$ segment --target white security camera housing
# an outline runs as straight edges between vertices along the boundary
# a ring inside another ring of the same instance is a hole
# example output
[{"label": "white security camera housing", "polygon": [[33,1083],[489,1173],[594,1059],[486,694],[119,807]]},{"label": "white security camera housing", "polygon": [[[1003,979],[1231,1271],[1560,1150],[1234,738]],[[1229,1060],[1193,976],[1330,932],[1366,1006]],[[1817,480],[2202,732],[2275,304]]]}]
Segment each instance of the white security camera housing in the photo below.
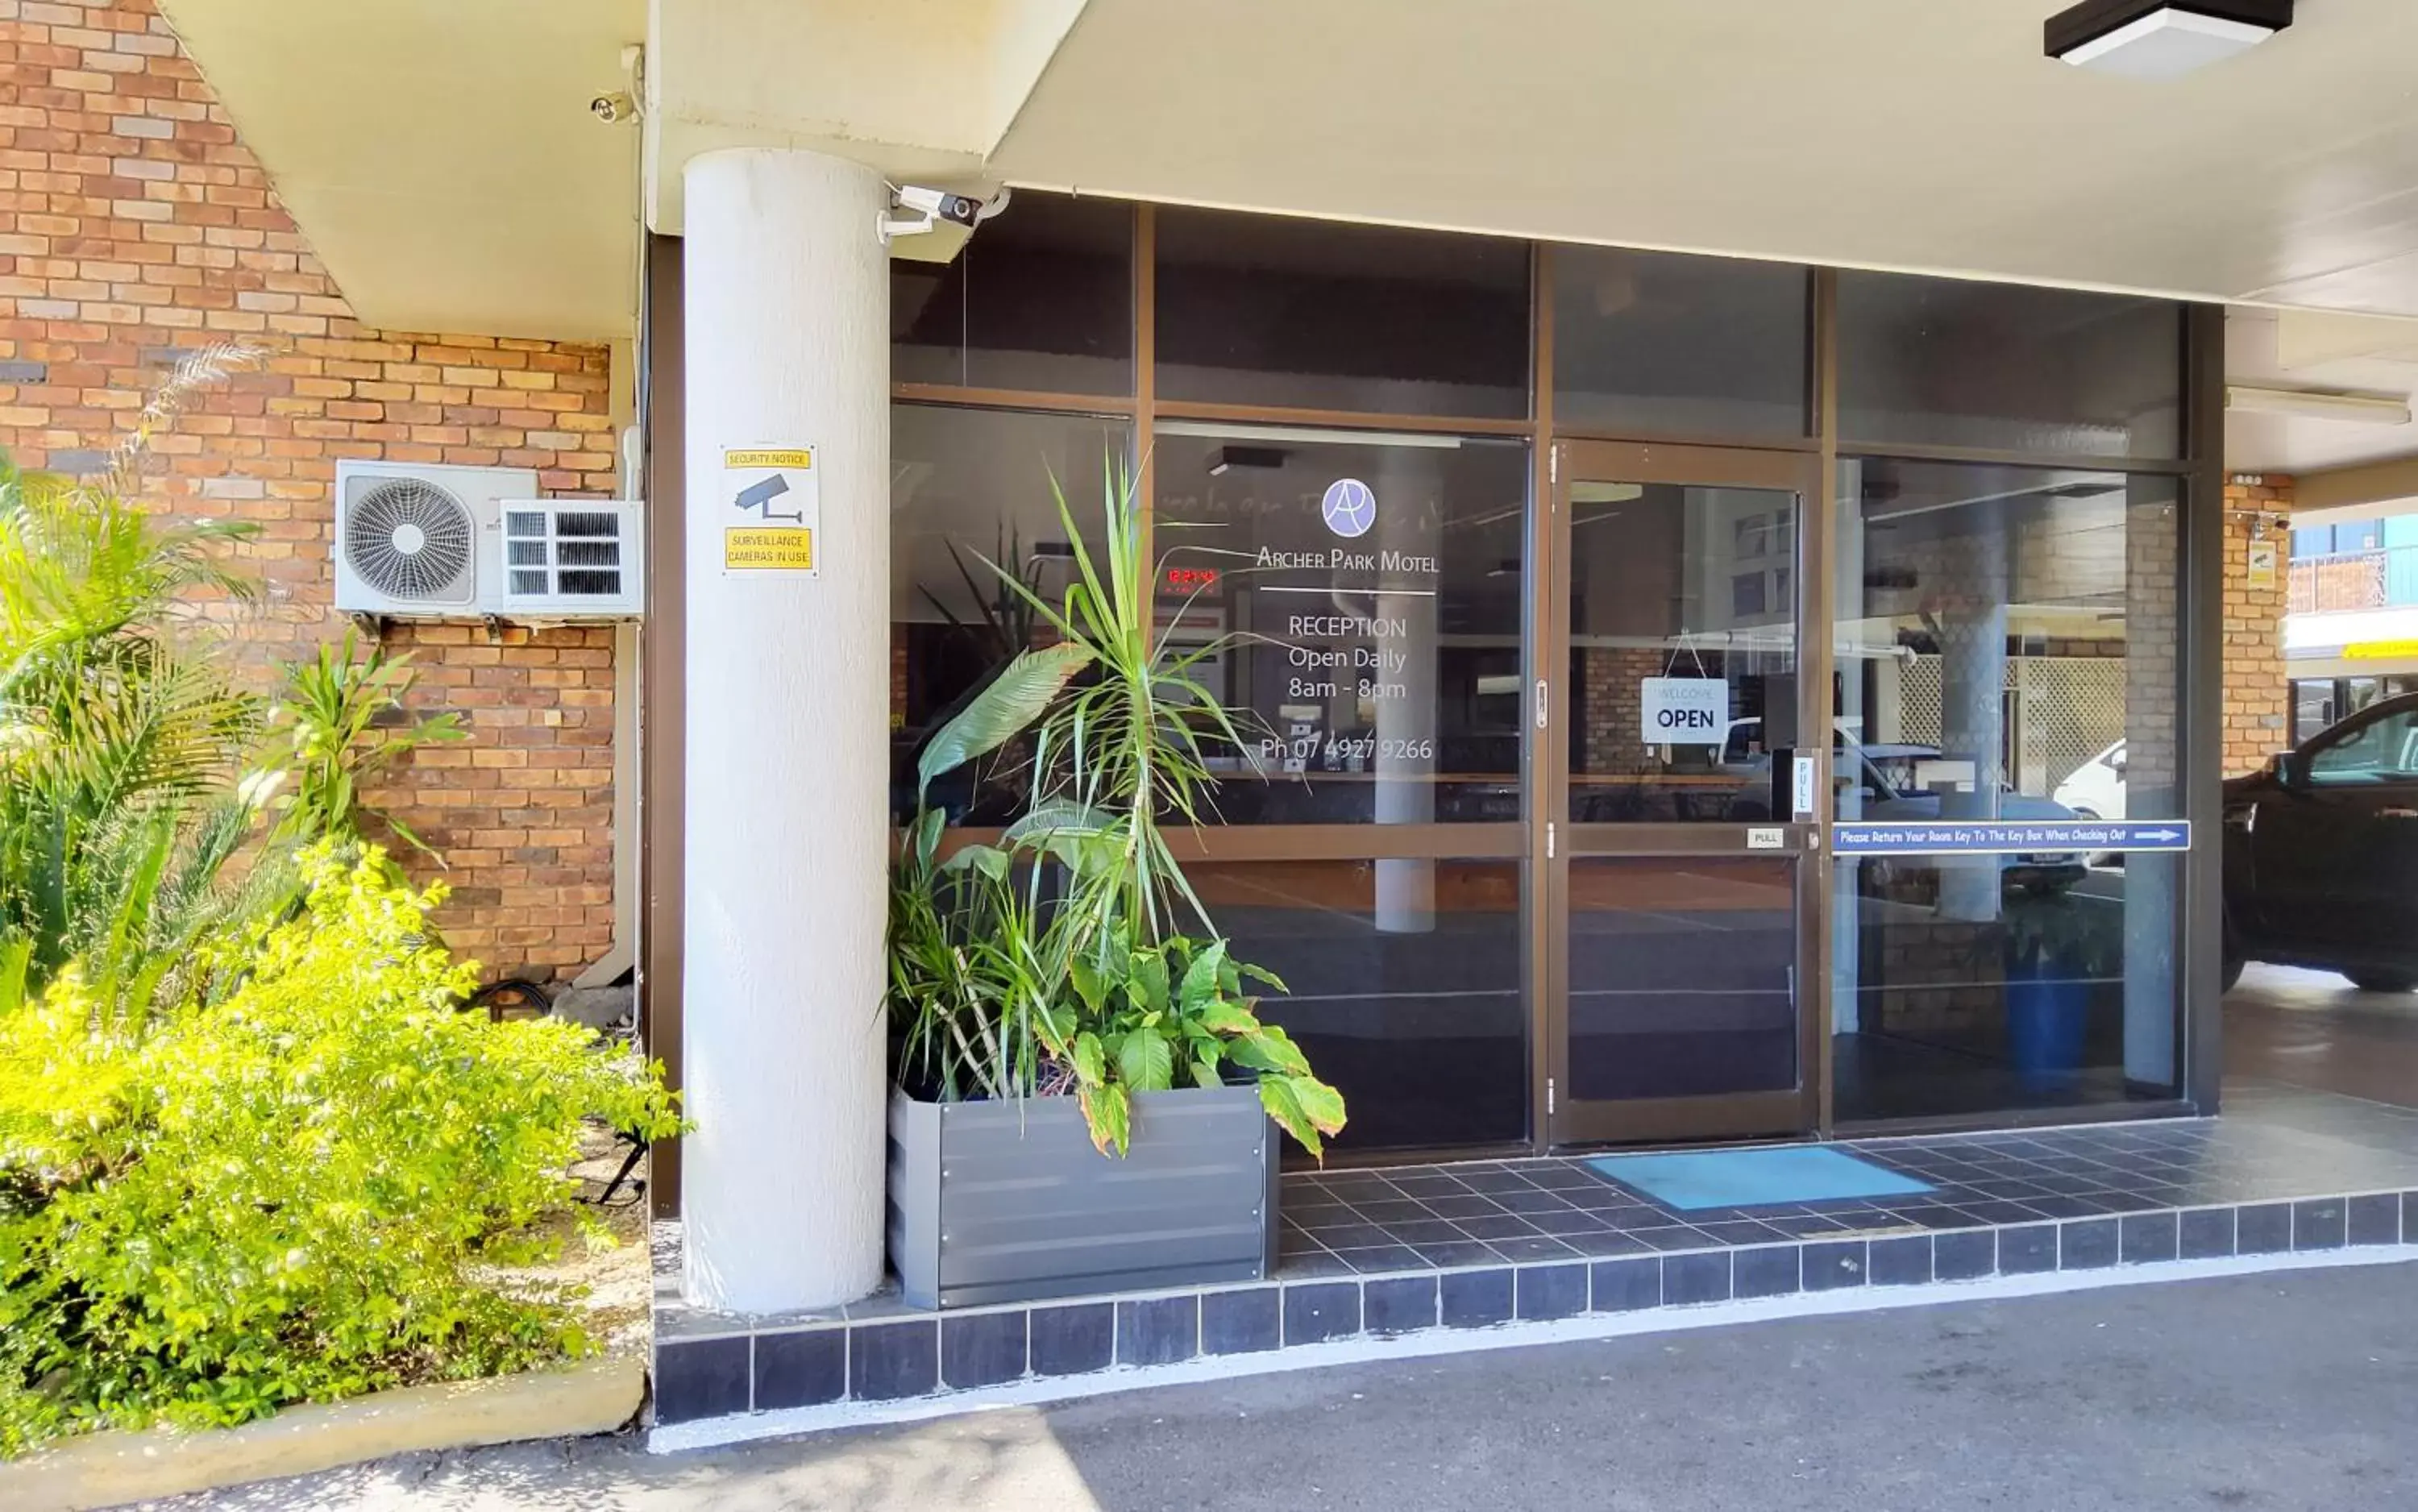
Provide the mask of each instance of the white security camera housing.
[{"label": "white security camera housing", "polygon": [[893,185],[892,197],[895,208],[910,213],[903,215],[884,215],[879,222],[878,233],[885,245],[897,237],[922,235],[933,231],[942,223],[967,231],[998,214],[1009,204],[1010,191],[1003,188],[987,200],[950,191],[913,185]]}]

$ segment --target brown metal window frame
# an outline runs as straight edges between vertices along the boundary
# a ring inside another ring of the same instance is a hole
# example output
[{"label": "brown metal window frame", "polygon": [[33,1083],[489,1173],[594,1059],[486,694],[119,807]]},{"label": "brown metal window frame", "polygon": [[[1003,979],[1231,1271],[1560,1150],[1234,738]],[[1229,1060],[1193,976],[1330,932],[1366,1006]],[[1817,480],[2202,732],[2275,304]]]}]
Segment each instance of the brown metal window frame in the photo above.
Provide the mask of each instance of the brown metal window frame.
[{"label": "brown metal window frame", "polygon": [[[1826,728],[1829,710],[1811,707],[1829,687],[1837,462],[1842,455],[2170,474],[2183,480],[2186,520],[2186,809],[2200,830],[2214,834],[2219,794],[2214,760],[2192,762],[2193,749],[2216,749],[2222,659],[2192,638],[2220,632],[2222,315],[2216,306],[2187,307],[2184,340],[2186,457],[2169,460],[2001,452],[1951,447],[1842,445],[1837,429],[1836,270],[1809,266],[1808,420],[1803,437],[1656,435],[1555,427],[1553,375],[1553,242],[1530,242],[1531,373],[1529,418],[1421,415],[1164,401],[1156,398],[1155,206],[1133,202],[1134,388],[1130,394],[1085,394],[914,383],[894,384],[895,403],[1131,418],[1146,553],[1153,529],[1155,427],[1163,420],[1526,439],[1532,463],[1523,679],[1533,690],[1558,610],[1551,538],[1568,469],[1556,448],[1628,447],[1639,459],[1709,451],[1763,455],[1773,468],[1792,467],[1804,502],[1798,549],[1799,728]],[[642,755],[645,927],[642,1001],[649,1044],[678,1081],[680,1036],[681,529],[681,268],[677,238],[650,238],[642,352],[647,403],[650,603],[642,661],[648,747]],[[1523,719],[1523,819],[1510,823],[1212,827],[1174,835],[1178,856],[1203,861],[1523,859],[1523,975],[1532,1070],[1529,1149],[1553,1145],[1547,1103],[1553,1049],[1540,971],[1561,936],[1544,903],[1546,818],[1539,811],[1552,734]],[[1798,856],[1800,959],[1810,952],[1818,969],[1800,973],[1799,1012],[1807,1045],[1790,1133],[1833,1133],[1828,961],[1829,925],[1828,749],[1821,749],[1816,822],[1791,828],[1789,854]],[[2183,936],[2187,983],[2177,1009],[2188,1098],[2172,1108],[2136,1105],[2129,1112],[2215,1111],[2219,1046],[2215,992],[2220,905],[2213,847],[2189,857]],[[1635,826],[1607,840],[1639,854],[1743,854],[1696,834],[1652,840]],[[657,1147],[652,1198],[658,1214],[678,1211],[678,1149],[670,1140]],[[1958,1126],[2004,1126],[2046,1118],[2100,1117],[2102,1108],[1981,1115]],[[1387,1150],[1342,1162],[1379,1165],[1418,1156]],[[1692,1138],[1681,1109],[1655,1138]],[[1597,843],[1592,826],[1570,832],[1574,845]],[[953,845],[996,833],[962,831]]]}]

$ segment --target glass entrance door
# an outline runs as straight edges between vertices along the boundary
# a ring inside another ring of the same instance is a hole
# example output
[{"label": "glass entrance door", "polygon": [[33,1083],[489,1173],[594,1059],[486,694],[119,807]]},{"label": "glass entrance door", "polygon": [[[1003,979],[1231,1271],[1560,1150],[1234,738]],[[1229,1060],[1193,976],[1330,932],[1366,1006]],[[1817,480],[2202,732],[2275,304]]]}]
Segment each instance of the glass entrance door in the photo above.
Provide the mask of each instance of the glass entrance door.
[{"label": "glass entrance door", "polygon": [[1815,461],[1812,454],[1566,441],[1556,448],[1544,557],[1553,564],[1541,610],[1538,756],[1547,1134],[1553,1143],[1666,1140],[1803,1132],[1815,1123],[1814,1024],[1806,997],[1816,972],[1818,831],[1831,743],[1829,656],[1801,634]]}]

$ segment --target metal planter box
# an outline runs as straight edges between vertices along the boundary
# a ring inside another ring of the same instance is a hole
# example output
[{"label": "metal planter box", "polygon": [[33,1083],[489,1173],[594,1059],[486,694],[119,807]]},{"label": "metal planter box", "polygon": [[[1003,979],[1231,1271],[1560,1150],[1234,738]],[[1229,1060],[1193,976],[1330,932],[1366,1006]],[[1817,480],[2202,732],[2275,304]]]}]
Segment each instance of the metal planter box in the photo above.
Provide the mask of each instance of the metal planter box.
[{"label": "metal planter box", "polygon": [[1069,1095],[998,1102],[927,1103],[894,1092],[889,1112],[887,1221],[889,1254],[910,1306],[940,1308],[1260,1277],[1272,1274],[1277,1233],[1276,1133],[1252,1085],[1151,1092],[1135,1098],[1130,1153],[1118,1159],[1093,1147],[1077,1100]]}]

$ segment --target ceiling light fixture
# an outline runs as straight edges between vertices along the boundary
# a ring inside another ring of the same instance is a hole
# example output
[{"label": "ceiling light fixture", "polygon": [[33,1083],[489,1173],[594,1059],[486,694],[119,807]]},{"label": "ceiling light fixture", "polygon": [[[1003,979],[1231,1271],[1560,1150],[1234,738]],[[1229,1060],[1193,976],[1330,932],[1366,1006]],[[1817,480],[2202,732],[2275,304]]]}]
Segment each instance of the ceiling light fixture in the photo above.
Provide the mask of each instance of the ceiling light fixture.
[{"label": "ceiling light fixture", "polygon": [[2412,421],[2412,408],[2408,399],[2391,396],[2280,389],[2235,384],[2225,390],[2227,409],[2313,419],[2385,425],[2404,425]]},{"label": "ceiling light fixture", "polygon": [[1232,468],[1280,470],[1285,465],[1286,453],[1278,448],[1227,446],[1214,449],[1208,453],[1207,471],[1212,476],[1221,476]]},{"label": "ceiling light fixture", "polygon": [[2249,49],[2292,24],[2294,0],[2087,0],[2048,19],[2044,26],[2045,54],[2075,66],[2131,78],[2165,79],[2180,77]]}]

